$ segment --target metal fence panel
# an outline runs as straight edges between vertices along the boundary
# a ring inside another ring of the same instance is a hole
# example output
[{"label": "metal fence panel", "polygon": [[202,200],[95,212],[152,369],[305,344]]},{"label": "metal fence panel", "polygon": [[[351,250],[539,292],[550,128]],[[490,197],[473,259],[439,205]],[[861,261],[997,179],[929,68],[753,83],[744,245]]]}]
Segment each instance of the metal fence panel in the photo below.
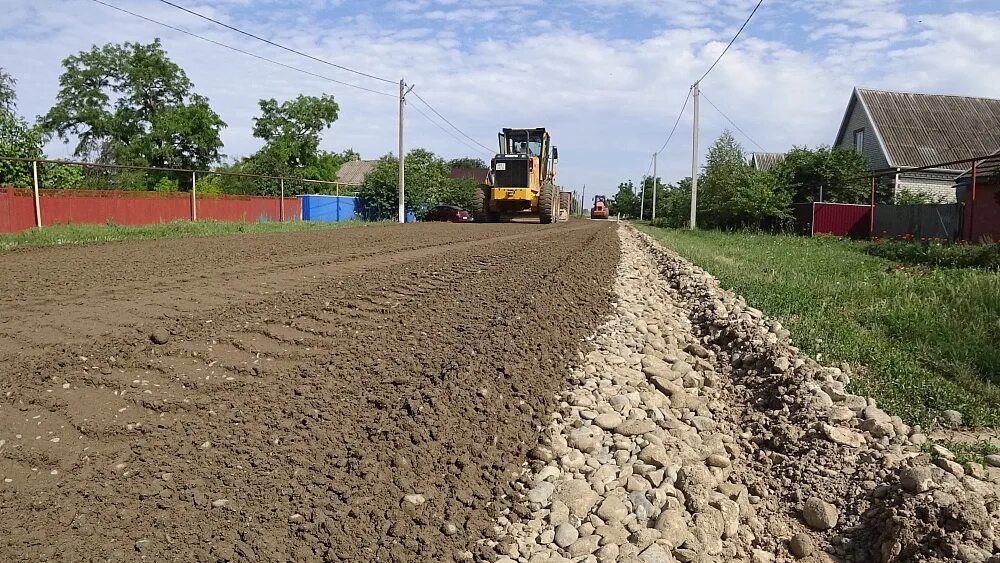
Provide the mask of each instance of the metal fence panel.
[{"label": "metal fence panel", "polygon": [[877,205],[875,210],[874,235],[883,238],[895,238],[908,236],[918,239],[942,239],[955,242],[960,236],[961,218],[961,206],[957,204],[916,204],[912,205]]},{"label": "metal fence panel", "polygon": [[839,236],[847,236],[855,238],[867,238],[870,233],[870,227],[871,209],[869,205],[830,203],[822,203],[818,202],[814,204],[813,221],[813,234],[829,234]]}]

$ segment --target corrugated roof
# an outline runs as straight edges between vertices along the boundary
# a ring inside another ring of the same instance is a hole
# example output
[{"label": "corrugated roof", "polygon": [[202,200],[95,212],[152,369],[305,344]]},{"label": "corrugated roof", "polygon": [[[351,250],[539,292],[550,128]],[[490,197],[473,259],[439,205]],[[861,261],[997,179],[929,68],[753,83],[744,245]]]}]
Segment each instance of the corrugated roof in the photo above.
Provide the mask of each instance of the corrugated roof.
[{"label": "corrugated roof", "polygon": [[480,183],[486,183],[489,175],[490,170],[487,168],[467,168],[459,167],[451,170],[449,177],[453,179],[464,179],[469,178],[475,180]]},{"label": "corrugated roof", "polygon": [[[1000,100],[959,96],[908,93],[858,88],[857,92],[883,144],[892,167],[921,167],[993,153],[1000,147]],[[963,165],[953,166],[948,169],[963,170]]]},{"label": "corrugated roof", "polygon": [[750,166],[760,171],[765,171],[770,169],[785,159],[785,153],[754,152],[751,156],[750,161]]},{"label": "corrugated roof", "polygon": [[375,166],[379,162],[376,160],[359,160],[355,161],[349,161],[342,164],[337,174],[337,182],[341,184],[350,185],[361,185],[365,177]]}]

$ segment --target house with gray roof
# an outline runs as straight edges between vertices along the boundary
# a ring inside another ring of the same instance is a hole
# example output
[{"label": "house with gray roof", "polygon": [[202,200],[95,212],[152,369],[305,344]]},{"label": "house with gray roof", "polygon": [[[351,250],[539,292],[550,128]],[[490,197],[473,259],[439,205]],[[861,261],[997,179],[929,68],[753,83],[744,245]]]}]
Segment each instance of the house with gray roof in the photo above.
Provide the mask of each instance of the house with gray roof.
[{"label": "house with gray roof", "polygon": [[[833,147],[854,148],[865,156],[872,171],[896,171],[890,178],[894,193],[905,191],[923,193],[950,203],[955,201],[955,179],[969,167],[964,164],[943,164],[949,162],[991,154],[1000,148],[1000,100],[960,96],[911,93],[856,88],[852,94]],[[912,169],[930,167],[917,172]]]},{"label": "house with gray roof", "polygon": [[360,186],[363,182],[366,175],[374,169],[378,162],[377,160],[356,160],[343,163],[337,173],[337,183],[347,186]]}]

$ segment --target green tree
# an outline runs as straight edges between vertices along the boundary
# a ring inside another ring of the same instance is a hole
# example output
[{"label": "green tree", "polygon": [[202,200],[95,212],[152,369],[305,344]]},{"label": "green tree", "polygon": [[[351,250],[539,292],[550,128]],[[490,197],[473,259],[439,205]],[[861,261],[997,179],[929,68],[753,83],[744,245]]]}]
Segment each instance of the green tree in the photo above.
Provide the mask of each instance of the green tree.
[{"label": "green tree", "polygon": [[265,140],[265,145],[259,153],[275,153],[269,157],[276,163],[284,163],[283,168],[289,172],[315,165],[320,155],[318,148],[322,131],[330,127],[339,118],[339,106],[331,95],[323,95],[318,97],[301,95],[294,99],[280,104],[274,99],[259,100],[261,115],[255,119],[254,136]]},{"label": "green tree", "polygon": [[[663,199],[662,208],[658,209],[658,218],[662,218],[665,225],[670,227],[679,228],[688,226],[690,217],[691,189],[692,182],[690,176],[679,181],[676,186],[671,186]],[[658,199],[658,208],[661,206],[660,201]]]},{"label": "green tree", "polygon": [[6,113],[13,114],[16,110],[16,80],[2,68],[0,68],[0,113]]},{"label": "green tree", "polygon": [[[12,158],[41,158],[42,137],[36,129],[29,126],[27,122],[16,114],[16,95],[14,78],[0,68],[0,156]],[[0,186],[10,185],[24,187],[32,185],[32,173],[30,164],[23,162],[0,160]]]},{"label": "green tree", "polygon": [[699,184],[698,208],[699,224],[709,228],[730,229],[755,228],[777,228],[790,216],[791,193],[776,182],[770,174],[752,170],[746,161],[743,149],[727,129],[709,148],[705,172]]},{"label": "green tree", "polygon": [[639,196],[635,192],[635,186],[630,179],[629,181],[620,183],[616,194],[609,202],[609,212],[614,215],[620,214],[624,217],[631,218],[637,218],[639,215],[639,207],[640,201]]},{"label": "green tree", "polygon": [[65,58],[56,103],[40,120],[41,129],[67,142],[72,135],[78,141],[73,153],[78,157],[114,163],[166,167],[203,168],[220,159],[222,143],[219,133],[225,124],[209,105],[207,98],[193,93],[193,85],[181,68],[170,60],[158,39],[147,45],[137,43],[109,44]]},{"label": "green tree", "polygon": [[463,157],[450,160],[446,164],[451,171],[457,168],[471,168],[476,169],[487,168],[487,164],[481,158],[475,157]]},{"label": "green tree", "polygon": [[786,154],[785,158],[770,171],[780,189],[792,193],[792,202],[797,203],[806,203],[820,200],[822,193],[822,201],[844,203],[867,203],[870,198],[870,181],[867,177],[868,167],[866,159],[857,150],[822,146],[815,149],[796,147]]},{"label": "green tree", "polygon": [[[417,148],[406,155],[406,175],[405,206],[409,210],[424,211],[428,206],[438,203],[451,203],[444,198],[458,197],[449,191],[460,185],[449,181],[449,169],[446,162],[428,150]],[[365,204],[366,212],[369,219],[392,219],[398,216],[398,158],[392,155],[387,155],[379,160],[375,167],[365,178],[359,190],[359,196]],[[472,195],[470,190],[468,197]]]}]

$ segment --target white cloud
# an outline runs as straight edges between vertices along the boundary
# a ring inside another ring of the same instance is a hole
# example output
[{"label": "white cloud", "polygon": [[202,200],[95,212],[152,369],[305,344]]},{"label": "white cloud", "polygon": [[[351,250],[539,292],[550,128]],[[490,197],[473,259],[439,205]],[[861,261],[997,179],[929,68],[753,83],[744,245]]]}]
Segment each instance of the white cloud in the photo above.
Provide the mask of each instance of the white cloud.
[{"label": "white cloud", "polygon": [[[587,21],[571,21],[554,5],[519,0],[503,4],[534,20],[530,32],[508,37],[494,2],[485,0],[400,0],[382,4],[297,0],[293,2],[205,1],[197,8],[298,50],[395,80],[404,75],[425,99],[483,144],[493,148],[499,127],[547,125],[561,151],[560,183],[612,195],[618,181],[644,173],[653,150],[662,145],[692,81],[710,65],[756,2],[749,0],[660,1],[646,0],[582,0],[572,10],[589,9]],[[768,150],[832,142],[850,92],[855,85],[1000,97],[998,63],[983,54],[1000,52],[1000,15],[955,13],[940,18],[905,14],[901,2],[886,0],[775,0],[766,2],[747,31],[702,86],[707,96]],[[0,24],[0,64],[17,77],[21,111],[31,116],[45,112],[54,102],[62,57],[110,41],[148,41],[157,36],[229,125],[224,134],[227,155],[247,155],[260,144],[249,135],[259,98],[334,93],[342,107],[341,118],[327,134],[323,147],[334,150],[352,147],[371,158],[396,149],[396,100],[370,95],[264,63],[132,18],[85,0],[51,0],[43,11],[19,0],[0,0],[6,18]],[[189,30],[315,72],[393,93],[398,87],[352,75],[258,43],[162,5],[142,0],[107,0],[112,3]],[[450,157],[473,152],[412,111],[408,118],[407,146],[424,146]],[[690,173],[690,108],[660,162],[661,175],[672,181]],[[611,17],[639,17],[660,31],[610,40],[604,23]],[[728,125],[708,104],[702,104],[702,150]],[[66,152],[60,145],[49,152],[62,158]],[[431,114],[414,99],[410,105]]]}]

